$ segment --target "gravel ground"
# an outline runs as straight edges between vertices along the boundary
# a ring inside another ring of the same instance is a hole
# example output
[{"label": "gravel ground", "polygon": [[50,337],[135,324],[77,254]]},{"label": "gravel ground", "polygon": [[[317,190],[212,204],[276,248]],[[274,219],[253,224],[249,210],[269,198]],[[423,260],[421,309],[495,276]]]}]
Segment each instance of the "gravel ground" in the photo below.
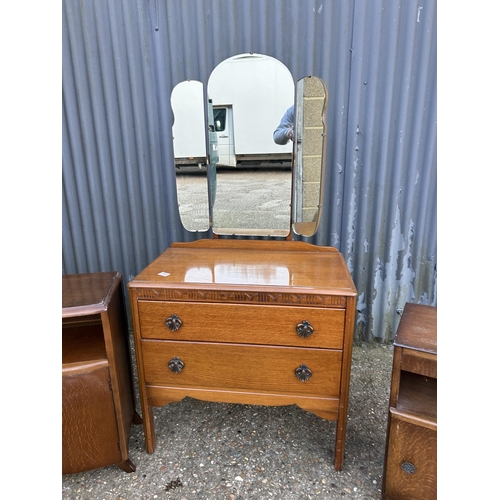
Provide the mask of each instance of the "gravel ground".
[{"label": "gravel ground", "polygon": [[[356,344],[353,349],[350,397],[344,470],[338,473],[333,466],[333,451],[336,422],[327,421],[294,406],[270,407],[202,402],[190,398],[154,410],[158,446],[152,455],[146,454],[142,425],[133,426],[129,446],[129,456],[136,466],[136,472],[128,474],[115,466],[62,477],[62,500],[201,499],[239,500],[273,498],[288,500],[319,498],[380,499],[381,493],[389,393],[393,354],[393,345]],[[136,400],[138,395],[136,379]]]}]

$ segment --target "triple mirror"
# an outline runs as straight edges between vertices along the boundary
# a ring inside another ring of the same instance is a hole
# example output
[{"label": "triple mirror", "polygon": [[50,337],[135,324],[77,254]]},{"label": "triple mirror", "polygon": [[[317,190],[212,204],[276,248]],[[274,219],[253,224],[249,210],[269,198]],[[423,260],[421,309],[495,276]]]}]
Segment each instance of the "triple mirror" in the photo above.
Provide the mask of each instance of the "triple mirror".
[{"label": "triple mirror", "polygon": [[186,230],[204,232],[211,227],[214,235],[233,235],[289,237],[291,227],[296,234],[311,236],[317,232],[321,210],[326,130],[324,119],[327,102],[327,90],[322,80],[313,76],[304,77],[295,84],[291,73],[283,63],[269,56],[258,54],[241,54],[225,60],[214,69],[209,78],[205,96],[203,82],[188,80],[175,85],[171,95],[171,104],[174,117],[173,138],[178,202],[181,220]]}]

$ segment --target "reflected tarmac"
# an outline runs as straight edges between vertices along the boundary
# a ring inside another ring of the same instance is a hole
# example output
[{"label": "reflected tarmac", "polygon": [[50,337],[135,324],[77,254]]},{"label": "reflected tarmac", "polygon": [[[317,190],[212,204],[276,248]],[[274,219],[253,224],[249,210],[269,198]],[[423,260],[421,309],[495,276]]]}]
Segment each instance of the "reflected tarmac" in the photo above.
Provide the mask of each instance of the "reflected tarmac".
[{"label": "reflected tarmac", "polygon": [[[290,228],[291,200],[291,171],[287,169],[265,168],[256,168],[218,169],[217,176],[217,187],[214,211],[214,227],[216,233],[218,228],[228,229],[231,235],[231,228],[262,229],[285,231]],[[199,228],[208,210],[208,194],[206,174],[204,170],[192,170],[191,172],[177,174],[177,185],[181,216],[184,226],[190,230]]]}]

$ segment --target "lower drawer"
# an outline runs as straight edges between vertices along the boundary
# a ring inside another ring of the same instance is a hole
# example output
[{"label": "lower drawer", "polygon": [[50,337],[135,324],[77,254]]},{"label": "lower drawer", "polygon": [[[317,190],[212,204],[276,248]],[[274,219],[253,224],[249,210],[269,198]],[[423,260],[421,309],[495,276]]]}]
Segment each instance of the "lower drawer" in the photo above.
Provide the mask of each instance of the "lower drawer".
[{"label": "lower drawer", "polygon": [[412,422],[411,418],[395,413],[391,409],[389,415],[389,426],[385,475],[385,484],[383,498],[389,500],[403,499],[430,500],[437,498],[437,431],[432,428]]},{"label": "lower drawer", "polygon": [[141,345],[146,385],[153,385],[194,388],[207,388],[217,390],[228,390],[251,391],[266,393],[312,395],[327,397],[338,397],[340,388],[340,380],[342,357],[342,351],[322,349],[310,349],[232,344],[222,344],[142,340]]}]

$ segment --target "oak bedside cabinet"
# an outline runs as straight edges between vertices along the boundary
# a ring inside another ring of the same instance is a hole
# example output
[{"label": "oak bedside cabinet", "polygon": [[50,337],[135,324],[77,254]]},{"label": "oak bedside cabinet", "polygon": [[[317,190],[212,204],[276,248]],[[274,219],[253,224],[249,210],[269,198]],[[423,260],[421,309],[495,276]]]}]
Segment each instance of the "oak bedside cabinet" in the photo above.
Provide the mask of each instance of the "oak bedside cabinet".
[{"label": "oak bedside cabinet", "polygon": [[133,472],[135,467],[128,457],[128,444],[132,422],[140,424],[141,420],[135,410],[127,324],[125,313],[121,275],[115,272],[62,275],[62,474],[75,473],[115,464],[127,472]]},{"label": "oak bedside cabinet", "polygon": [[156,445],[152,408],[190,397],[206,401],[263,405],[296,405],[323,418],[337,421],[335,445],[335,468],[340,471],[343,467],[356,295],[356,291],[343,257],[335,248],[314,246],[300,241],[283,241],[210,239],[186,243],[175,243],[132,280],[129,285],[146,445],[147,452],[152,453]]},{"label": "oak bedside cabinet", "polygon": [[390,500],[414,499],[419,500],[431,500],[437,498],[437,308],[430,306],[406,303],[394,343],[394,356],[389,408],[387,441],[383,485],[383,499]]}]

